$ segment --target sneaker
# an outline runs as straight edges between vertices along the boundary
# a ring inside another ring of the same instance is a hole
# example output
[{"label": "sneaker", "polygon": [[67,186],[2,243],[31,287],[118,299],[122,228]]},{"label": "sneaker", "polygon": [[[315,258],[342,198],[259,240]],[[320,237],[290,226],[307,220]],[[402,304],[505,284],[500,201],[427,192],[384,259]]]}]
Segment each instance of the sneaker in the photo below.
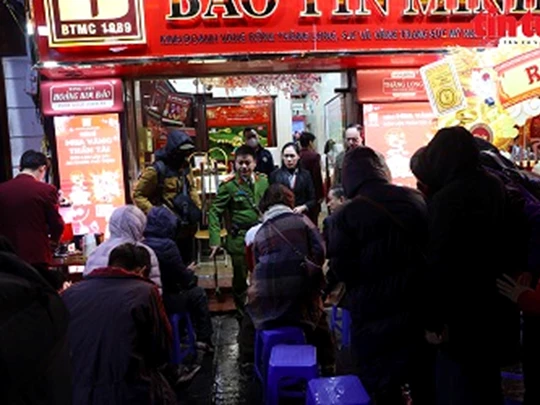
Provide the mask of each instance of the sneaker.
[{"label": "sneaker", "polygon": [[213,345],[210,343],[202,342],[198,341],[197,343],[196,341],[196,346],[197,350],[202,352],[205,354],[213,354],[215,350]]},{"label": "sneaker", "polygon": [[191,365],[189,365],[181,366],[181,368],[176,384],[182,384],[191,381],[201,368],[201,365],[195,364]]}]

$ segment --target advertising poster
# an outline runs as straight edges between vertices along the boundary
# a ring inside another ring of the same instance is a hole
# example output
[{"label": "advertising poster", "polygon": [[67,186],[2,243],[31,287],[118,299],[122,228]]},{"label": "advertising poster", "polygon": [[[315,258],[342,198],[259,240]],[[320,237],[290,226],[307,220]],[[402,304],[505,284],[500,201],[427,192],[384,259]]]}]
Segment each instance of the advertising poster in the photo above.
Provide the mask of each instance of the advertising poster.
[{"label": "advertising poster", "polygon": [[380,104],[363,104],[366,145],[383,154],[392,174],[393,183],[416,188],[416,181],[410,169],[410,159],[416,150],[428,143],[436,131],[436,118],[428,102],[410,102],[406,103]]},{"label": "advertising poster", "polygon": [[61,116],[54,118],[57,147],[61,195],[70,203],[70,207],[60,209],[66,223],[72,223],[74,235],[81,235],[89,233],[106,233],[109,218],[114,209],[125,204],[125,199],[119,118],[118,114],[101,114],[95,115]]},{"label": "advertising poster", "polygon": [[[273,129],[272,125],[274,104],[270,98],[270,102],[259,106],[254,106],[247,108],[242,105],[216,105],[208,106],[206,110],[207,124],[209,136],[209,148],[220,148],[229,158],[233,158],[233,151],[243,144],[243,130],[248,127],[254,128],[259,134],[261,145],[265,147],[273,145]],[[221,154],[217,153],[212,158],[220,159]]]}]

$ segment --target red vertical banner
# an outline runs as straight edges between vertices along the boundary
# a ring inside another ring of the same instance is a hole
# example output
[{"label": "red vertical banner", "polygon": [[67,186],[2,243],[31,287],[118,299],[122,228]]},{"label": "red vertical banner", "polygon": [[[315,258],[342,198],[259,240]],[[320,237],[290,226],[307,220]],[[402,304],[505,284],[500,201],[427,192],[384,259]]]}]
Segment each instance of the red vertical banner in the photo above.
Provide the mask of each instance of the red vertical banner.
[{"label": "red vertical banner", "polygon": [[69,208],[62,208],[61,213],[67,223],[73,223],[74,234],[78,235],[90,233],[106,233],[109,219],[114,209],[125,204],[125,196],[119,118],[118,114],[100,114],[95,115],[61,116],[54,118],[58,156],[59,174],[62,195],[72,204]]},{"label": "red vertical banner", "polygon": [[434,128],[435,117],[428,102],[409,102],[407,103],[379,104],[367,104],[363,105],[366,145],[383,154],[390,169],[394,183],[411,187],[416,187],[416,180],[410,169],[410,159],[416,150],[427,144],[434,134]]}]

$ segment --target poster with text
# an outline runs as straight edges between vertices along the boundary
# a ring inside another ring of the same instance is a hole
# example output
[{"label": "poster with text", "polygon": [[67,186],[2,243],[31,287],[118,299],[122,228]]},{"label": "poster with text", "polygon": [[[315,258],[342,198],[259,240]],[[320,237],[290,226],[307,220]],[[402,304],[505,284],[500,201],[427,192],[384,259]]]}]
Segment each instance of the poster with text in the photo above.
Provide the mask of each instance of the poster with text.
[{"label": "poster with text", "polygon": [[416,150],[428,143],[436,131],[436,120],[429,103],[425,102],[409,102],[405,103],[377,104],[363,104],[363,110],[366,145],[383,154],[392,174],[394,184],[416,187],[416,181],[410,169],[410,159]]},{"label": "poster with text", "polygon": [[72,206],[61,209],[61,213],[66,223],[72,223],[74,234],[79,235],[90,233],[108,233],[108,221],[114,209],[125,204],[124,184],[120,132],[119,114],[101,114],[96,115],[61,116],[54,118],[58,156],[59,174],[62,195]]}]

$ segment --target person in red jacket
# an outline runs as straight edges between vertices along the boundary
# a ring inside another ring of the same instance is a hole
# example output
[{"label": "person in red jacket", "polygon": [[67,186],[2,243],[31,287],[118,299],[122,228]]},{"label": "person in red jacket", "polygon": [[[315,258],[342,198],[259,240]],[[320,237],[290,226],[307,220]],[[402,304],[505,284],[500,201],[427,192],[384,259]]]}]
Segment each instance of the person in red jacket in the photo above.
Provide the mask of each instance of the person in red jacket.
[{"label": "person in red jacket", "polygon": [[64,223],[58,211],[58,196],[57,189],[53,186],[43,182],[49,163],[47,157],[42,153],[32,150],[27,150],[22,156],[20,162],[20,172],[15,178],[4,183],[0,184],[0,233],[7,237],[14,247],[19,257],[41,271],[47,268],[52,263],[52,251],[51,244],[57,243],[63,233]]}]

